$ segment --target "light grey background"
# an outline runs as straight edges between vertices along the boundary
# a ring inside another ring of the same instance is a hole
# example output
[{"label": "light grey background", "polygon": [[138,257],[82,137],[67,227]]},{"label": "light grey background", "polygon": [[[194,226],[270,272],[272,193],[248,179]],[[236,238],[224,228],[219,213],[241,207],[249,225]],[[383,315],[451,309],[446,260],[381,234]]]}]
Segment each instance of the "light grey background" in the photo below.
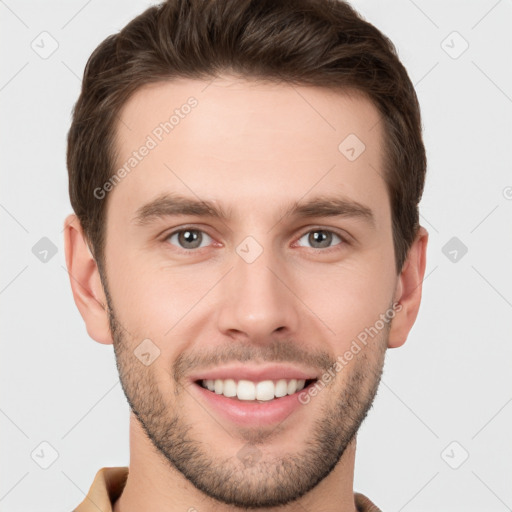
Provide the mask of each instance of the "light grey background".
[{"label": "light grey background", "polygon": [[[354,489],[364,492],[385,511],[512,511],[512,345],[510,341],[512,309],[512,171],[510,155],[512,119],[512,1],[356,1],[352,4],[394,42],[420,97],[428,159],[428,177],[421,209],[422,223],[430,233],[427,268],[420,314],[405,346],[388,352],[384,376],[375,404],[360,432]],[[109,34],[118,30],[150,3],[145,1],[108,1],[88,0],[29,2],[0,0],[0,53],[1,162],[0,219],[2,242],[0,251],[1,403],[0,511],[71,511],[83,498],[100,466],[128,465],[128,406],[120,386],[112,349],[90,340],[74,303],[65,266],[62,227],[65,215],[71,212],[67,192],[65,141],[72,107],[78,96],[83,68],[90,53]],[[56,246],[56,254],[43,263],[31,250],[45,236]],[[39,443],[48,442],[59,456],[47,470],[39,466],[51,463],[52,449]],[[59,44],[55,52],[44,59],[39,54],[51,50],[52,38]],[[469,249],[464,256],[460,250],[461,242]],[[459,247],[447,245],[454,236]]]}]

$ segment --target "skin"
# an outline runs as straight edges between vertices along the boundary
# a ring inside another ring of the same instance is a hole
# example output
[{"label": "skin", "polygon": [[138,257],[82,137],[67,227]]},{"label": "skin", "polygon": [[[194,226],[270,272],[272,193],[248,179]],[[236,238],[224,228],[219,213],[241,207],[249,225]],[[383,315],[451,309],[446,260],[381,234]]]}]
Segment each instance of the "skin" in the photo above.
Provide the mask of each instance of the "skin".
[{"label": "skin", "polygon": [[[118,167],[122,165],[161,121],[193,95],[199,103],[107,196],[105,271],[103,282],[76,216],[70,214],[65,223],[66,258],[74,297],[90,336],[99,343],[114,344],[121,382],[130,405],[130,472],[124,491],[115,504],[114,511],[163,510],[239,511],[251,505],[267,510],[298,511],[354,511],[353,479],[357,430],[373,400],[382,370],[386,349],[402,346],[418,314],[425,268],[428,233],[421,227],[399,276],[395,271],[389,199],[382,175],[383,136],[377,110],[365,97],[314,87],[264,83],[223,75],[211,83],[184,79],[142,87],[124,106],[118,128]],[[307,404],[300,407],[278,425],[239,427],[199,404],[188,387],[187,375],[214,366],[215,360],[253,365],[284,361],[320,374],[350,347],[352,341],[395,303],[401,304],[393,319]],[[201,216],[167,216],[139,226],[133,220],[139,208],[164,192],[177,193],[223,206],[231,215],[224,220]],[[371,208],[376,222],[373,226],[360,217],[332,217],[296,218],[282,215],[293,200],[303,202],[318,196],[340,196]],[[337,148],[351,132],[364,142],[366,149],[355,161],[349,161]],[[149,367],[141,364],[132,351],[148,337],[161,353]],[[250,234],[264,251],[249,264],[235,250]],[[171,234],[187,226],[203,237],[200,248],[187,248],[187,240]],[[239,455],[244,446],[256,451],[256,460],[245,465]],[[309,235],[318,231],[336,234],[323,245]]]}]

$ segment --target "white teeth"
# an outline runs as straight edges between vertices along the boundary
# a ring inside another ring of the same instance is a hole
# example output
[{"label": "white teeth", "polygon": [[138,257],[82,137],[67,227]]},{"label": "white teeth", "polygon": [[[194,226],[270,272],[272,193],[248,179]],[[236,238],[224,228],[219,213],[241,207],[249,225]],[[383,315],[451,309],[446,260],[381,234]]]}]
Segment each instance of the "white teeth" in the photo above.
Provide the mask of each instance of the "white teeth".
[{"label": "white teeth", "polygon": [[237,382],[233,379],[228,379],[224,380],[220,379],[208,379],[202,381],[202,385],[209,390],[227,397],[236,397],[240,400],[254,400],[267,401],[284,396],[293,394],[303,389],[305,385],[305,379],[281,379],[275,382],[271,380],[267,380],[258,382],[254,382],[247,380],[240,380]]},{"label": "white teeth", "polygon": [[287,395],[287,381],[284,379],[278,380],[275,386],[275,396],[278,397],[282,397]]},{"label": "white teeth", "polygon": [[239,380],[237,387],[237,395],[238,399],[243,400],[255,400],[255,385],[253,382],[246,380]]},{"label": "white teeth", "polygon": [[259,382],[256,385],[256,399],[265,401],[274,399],[275,395],[274,394],[275,386],[273,382],[269,380],[265,381]]},{"label": "white teeth", "polygon": [[214,392],[217,394],[222,394],[223,390],[223,381],[220,379],[216,379],[214,382]]},{"label": "white teeth", "polygon": [[297,380],[295,379],[291,379],[288,383],[287,389],[287,393],[289,394],[293,394],[297,389]]},{"label": "white teeth", "polygon": [[223,395],[227,397],[233,397],[237,395],[237,386],[236,382],[232,379],[226,379],[224,382]]}]

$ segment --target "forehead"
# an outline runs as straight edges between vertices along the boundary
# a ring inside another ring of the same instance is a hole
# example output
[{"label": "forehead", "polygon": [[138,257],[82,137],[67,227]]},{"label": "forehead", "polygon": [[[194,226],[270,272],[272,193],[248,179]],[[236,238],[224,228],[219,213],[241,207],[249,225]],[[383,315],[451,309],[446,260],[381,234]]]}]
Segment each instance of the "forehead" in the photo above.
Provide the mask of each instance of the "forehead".
[{"label": "forehead", "polygon": [[197,196],[215,200],[220,198],[260,208],[284,201],[296,200],[312,192],[323,194],[334,190],[363,203],[375,204],[386,211],[386,188],[383,180],[382,155],[383,148],[380,116],[374,105],[361,94],[336,91],[324,88],[257,81],[225,75],[212,81],[181,79],[150,84],[139,89],[122,108],[116,130],[117,158],[115,171],[124,168],[123,177],[111,192],[110,203],[124,202],[123,209],[132,214],[144,202],[166,191]]},{"label": "forehead", "polygon": [[[374,142],[380,137],[380,126],[373,130],[380,118],[375,106],[363,93],[354,90],[338,91],[326,88],[294,85],[282,82],[258,81],[227,75],[209,81],[195,80],[182,78],[145,85],[137,90],[121,109],[117,130],[121,147],[128,150],[146,135],[151,134],[157,139],[164,138],[172,133],[175,139],[180,133],[194,144],[200,136],[201,142],[217,144],[216,131],[239,133],[247,129],[259,130],[262,135],[276,133],[290,140],[307,142],[306,146],[296,146],[297,157],[312,148],[320,152],[325,148],[332,150],[344,135],[355,133],[366,142]],[[260,160],[262,156],[255,147],[251,153],[251,144],[244,144],[244,152],[248,157],[255,156]],[[205,140],[207,135],[211,135],[210,141]],[[218,154],[225,154],[218,147]]]}]

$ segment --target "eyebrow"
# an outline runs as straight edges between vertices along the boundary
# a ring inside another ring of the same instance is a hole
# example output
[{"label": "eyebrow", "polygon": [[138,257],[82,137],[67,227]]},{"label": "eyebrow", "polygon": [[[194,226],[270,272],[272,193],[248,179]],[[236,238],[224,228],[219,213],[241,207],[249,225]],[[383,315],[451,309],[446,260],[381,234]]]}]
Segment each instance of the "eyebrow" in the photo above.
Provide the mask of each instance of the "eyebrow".
[{"label": "eyebrow", "polygon": [[[195,216],[213,218],[226,222],[232,215],[232,210],[224,208],[214,202],[192,198],[177,194],[162,194],[146,204],[138,208],[132,222],[137,225],[143,226],[164,218],[175,216]],[[280,219],[286,216],[301,218],[328,217],[336,217],[359,218],[373,228],[376,226],[374,213],[369,207],[350,199],[334,196],[318,196],[306,202],[295,201],[286,209]]]}]

